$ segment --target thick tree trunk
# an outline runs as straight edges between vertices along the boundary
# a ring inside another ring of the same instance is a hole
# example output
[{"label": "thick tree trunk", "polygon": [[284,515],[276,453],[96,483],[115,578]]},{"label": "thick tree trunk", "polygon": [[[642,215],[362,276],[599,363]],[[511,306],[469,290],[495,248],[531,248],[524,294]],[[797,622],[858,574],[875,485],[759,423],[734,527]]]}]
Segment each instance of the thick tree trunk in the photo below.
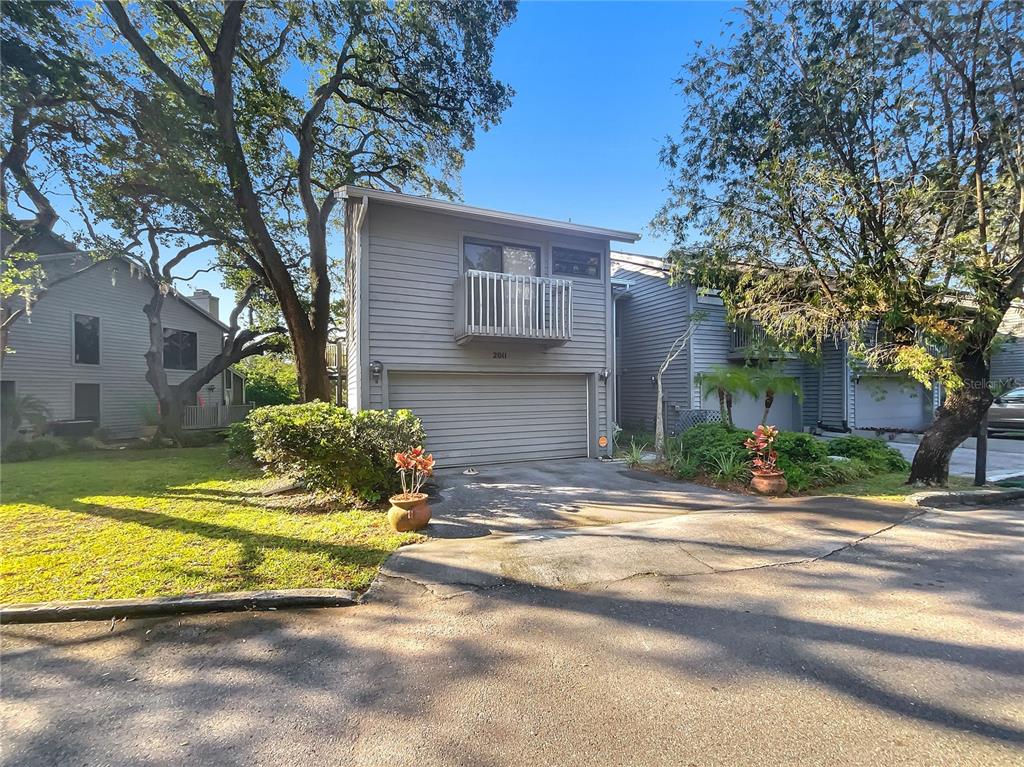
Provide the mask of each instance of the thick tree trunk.
[{"label": "thick tree trunk", "polygon": [[908,482],[912,484],[945,485],[948,481],[949,463],[953,450],[967,438],[975,435],[980,422],[993,400],[989,385],[989,369],[985,354],[975,352],[960,361],[959,372],[963,382],[963,387],[950,392],[942,406],[938,410],[935,420],[925,433],[914,457]]},{"label": "thick tree trunk", "polygon": [[307,402],[318,400],[327,401],[332,400],[326,360],[326,335],[321,339],[321,334],[311,330],[308,334],[304,333],[298,335],[294,332],[290,333],[292,341],[299,386],[300,401]]},{"label": "thick tree trunk", "polygon": [[727,415],[727,424],[730,428],[734,426],[732,406],[733,408],[733,397],[732,392],[726,390],[724,395]]},{"label": "thick tree trunk", "polygon": [[720,416],[724,424],[728,425],[729,421],[729,416],[726,404],[726,393],[724,389],[718,387],[717,393],[720,411]]}]

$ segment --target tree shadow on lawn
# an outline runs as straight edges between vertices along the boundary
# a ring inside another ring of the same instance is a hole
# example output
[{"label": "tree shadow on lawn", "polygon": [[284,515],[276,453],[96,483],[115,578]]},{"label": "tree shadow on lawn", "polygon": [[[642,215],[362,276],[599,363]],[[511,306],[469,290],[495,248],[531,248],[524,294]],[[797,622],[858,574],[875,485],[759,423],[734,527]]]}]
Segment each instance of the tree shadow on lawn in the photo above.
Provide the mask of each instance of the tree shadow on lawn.
[{"label": "tree shadow on lawn", "polygon": [[[273,533],[260,532],[212,522],[184,518],[159,512],[86,503],[77,501],[67,505],[65,511],[118,522],[138,525],[157,531],[167,531],[199,536],[206,539],[237,544],[241,549],[233,588],[244,590],[256,587],[267,588],[255,572],[262,562],[268,549],[276,549],[300,554],[323,555],[336,564],[362,567],[378,566],[393,550],[360,544],[341,544],[323,540],[315,540]],[[294,512],[271,509],[249,503],[231,504],[235,507],[249,507],[256,511],[275,514],[289,514]]]}]

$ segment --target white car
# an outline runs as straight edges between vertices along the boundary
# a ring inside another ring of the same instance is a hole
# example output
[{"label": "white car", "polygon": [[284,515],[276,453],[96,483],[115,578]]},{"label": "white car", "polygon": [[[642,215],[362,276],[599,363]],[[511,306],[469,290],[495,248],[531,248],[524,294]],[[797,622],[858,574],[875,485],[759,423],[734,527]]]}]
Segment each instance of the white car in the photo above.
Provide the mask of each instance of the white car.
[{"label": "white car", "polygon": [[988,412],[988,429],[996,431],[1005,430],[1024,431],[1024,387],[1016,387],[995,399]]}]

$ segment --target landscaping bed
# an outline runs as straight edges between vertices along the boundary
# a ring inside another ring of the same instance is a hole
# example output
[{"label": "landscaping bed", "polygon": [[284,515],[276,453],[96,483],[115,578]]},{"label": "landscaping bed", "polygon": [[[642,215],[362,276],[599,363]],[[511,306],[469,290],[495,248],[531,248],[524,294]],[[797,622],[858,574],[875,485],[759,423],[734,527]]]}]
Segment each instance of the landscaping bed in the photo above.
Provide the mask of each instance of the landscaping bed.
[{"label": "landscaping bed", "polygon": [[228,463],[224,446],[202,448],[137,450],[75,454],[4,466],[0,529],[6,551],[0,566],[0,603],[87,599],[109,599],[250,590],[305,588],[366,589],[385,558],[399,546],[416,540],[417,535],[393,533],[382,510],[353,508],[335,503],[313,503],[308,496],[262,496],[270,482],[246,462]]},{"label": "landscaping bed", "polygon": [[[825,441],[806,433],[780,432],[773,446],[778,452],[778,464],[789,484],[788,495],[847,495],[884,500],[897,500],[921,490],[906,483],[910,465],[899,451],[878,440],[855,436],[843,437]],[[642,462],[640,456],[649,447],[632,439],[622,456],[632,466],[658,472],[678,479],[710,485],[734,492],[750,493],[751,453],[744,444],[751,433],[717,423],[697,425],[676,436],[666,439],[664,459],[652,464]],[[949,488],[956,489],[969,486],[967,480],[950,476]]]}]

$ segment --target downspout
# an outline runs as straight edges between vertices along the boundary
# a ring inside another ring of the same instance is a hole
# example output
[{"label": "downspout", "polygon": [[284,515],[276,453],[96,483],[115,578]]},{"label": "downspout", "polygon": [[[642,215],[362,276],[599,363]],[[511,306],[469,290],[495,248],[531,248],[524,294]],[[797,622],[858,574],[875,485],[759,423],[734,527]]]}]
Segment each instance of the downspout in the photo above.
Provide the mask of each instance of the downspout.
[{"label": "downspout", "polygon": [[[357,411],[364,408],[364,403],[368,397],[368,372],[363,362],[364,357],[368,358],[368,350],[363,348],[363,339],[368,336],[363,327],[366,320],[363,297],[367,287],[363,282],[363,262],[365,258],[362,248],[361,230],[369,207],[369,198],[363,195],[353,217],[352,226],[352,257],[349,267],[349,276],[351,288],[349,292],[349,313],[355,325],[346,329],[347,364],[346,369],[346,378],[354,387],[354,397],[349,397],[348,407]],[[351,343],[356,342],[359,354],[352,354]],[[354,365],[356,369],[354,375],[351,369]]]}]

